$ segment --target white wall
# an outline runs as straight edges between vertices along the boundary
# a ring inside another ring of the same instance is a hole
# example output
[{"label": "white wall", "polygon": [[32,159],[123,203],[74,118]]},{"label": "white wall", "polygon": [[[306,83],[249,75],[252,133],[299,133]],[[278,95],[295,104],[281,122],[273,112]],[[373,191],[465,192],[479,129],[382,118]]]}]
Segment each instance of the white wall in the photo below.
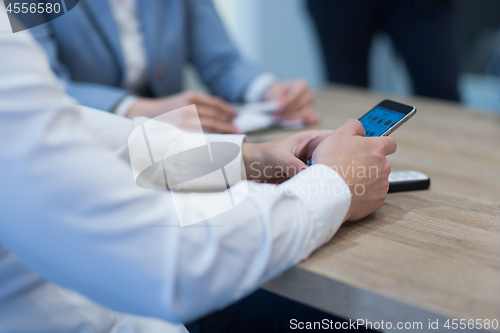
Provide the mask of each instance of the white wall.
[{"label": "white wall", "polygon": [[316,37],[312,30],[304,0],[214,0],[228,29],[246,58],[256,63],[264,69],[272,71],[285,79],[300,77],[305,78],[315,87],[324,83],[323,66],[319,52]]}]

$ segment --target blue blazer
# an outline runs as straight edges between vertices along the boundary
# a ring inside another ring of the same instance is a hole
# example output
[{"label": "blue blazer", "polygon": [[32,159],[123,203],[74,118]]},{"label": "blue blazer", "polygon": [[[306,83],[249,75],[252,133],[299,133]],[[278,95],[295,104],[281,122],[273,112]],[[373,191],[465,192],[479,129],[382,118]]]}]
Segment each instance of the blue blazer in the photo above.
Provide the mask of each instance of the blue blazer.
[{"label": "blue blazer", "polygon": [[[204,82],[214,94],[230,101],[239,101],[248,83],[262,72],[258,69],[244,62],[226,33],[211,0],[137,0],[137,11],[144,38],[148,66],[147,75],[150,89],[155,98],[181,92],[183,72],[186,63],[190,62],[194,64]],[[81,0],[77,6],[64,15],[30,30],[37,40],[47,50],[53,70],[67,83],[67,93],[84,105],[103,110],[111,111],[121,99],[130,93],[124,89],[124,61],[117,27],[108,0]]]}]

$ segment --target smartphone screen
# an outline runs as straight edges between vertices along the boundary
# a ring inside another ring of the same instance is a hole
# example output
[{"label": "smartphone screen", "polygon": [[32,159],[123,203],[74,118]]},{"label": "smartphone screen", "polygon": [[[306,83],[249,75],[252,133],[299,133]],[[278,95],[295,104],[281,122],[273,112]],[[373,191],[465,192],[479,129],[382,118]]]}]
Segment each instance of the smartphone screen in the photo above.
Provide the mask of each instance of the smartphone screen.
[{"label": "smartphone screen", "polygon": [[405,114],[395,111],[387,109],[383,107],[377,106],[361,118],[360,120],[365,130],[367,137],[380,136],[389,129],[392,125],[396,123],[403,118]]},{"label": "smartphone screen", "polygon": [[359,119],[365,129],[366,137],[380,136],[387,132],[390,128],[396,124],[415,108],[410,106],[387,100],[385,100],[367,113]]}]

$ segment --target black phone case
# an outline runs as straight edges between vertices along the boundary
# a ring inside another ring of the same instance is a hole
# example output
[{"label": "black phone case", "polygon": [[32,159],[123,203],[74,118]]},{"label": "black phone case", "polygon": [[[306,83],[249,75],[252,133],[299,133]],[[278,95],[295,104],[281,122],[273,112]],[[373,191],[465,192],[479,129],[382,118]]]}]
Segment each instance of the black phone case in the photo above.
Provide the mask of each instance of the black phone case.
[{"label": "black phone case", "polygon": [[430,177],[429,179],[423,180],[406,181],[398,182],[394,182],[390,183],[388,194],[389,193],[406,191],[423,190],[428,189],[430,186]]}]

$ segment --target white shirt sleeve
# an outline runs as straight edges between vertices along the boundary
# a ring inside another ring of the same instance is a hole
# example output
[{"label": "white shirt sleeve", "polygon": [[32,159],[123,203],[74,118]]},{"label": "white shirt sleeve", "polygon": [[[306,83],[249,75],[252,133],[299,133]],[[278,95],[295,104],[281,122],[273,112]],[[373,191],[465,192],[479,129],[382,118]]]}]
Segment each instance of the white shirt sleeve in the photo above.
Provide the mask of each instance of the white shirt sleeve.
[{"label": "white shirt sleeve", "polygon": [[138,97],[133,95],[129,95],[122,99],[114,109],[113,112],[114,114],[119,116],[126,117],[126,116],[133,105],[137,101]]},{"label": "white shirt sleeve", "polygon": [[[321,165],[312,166],[281,186],[250,183],[247,198],[235,207],[218,216],[190,227],[180,228],[178,214],[207,210],[215,193],[186,193],[196,204],[187,208],[188,212],[176,211],[171,192],[147,190],[136,186],[128,164],[116,156],[116,151],[101,141],[123,131],[110,125],[100,139],[82,125],[82,113],[65,94],[50,69],[45,56],[26,34],[1,34],[0,39],[2,58],[0,65],[0,154],[0,243],[16,255],[29,267],[55,283],[75,290],[113,310],[160,318],[173,322],[188,321],[221,307],[251,292],[267,281],[308,256],[331,237],[341,224],[349,208],[351,195],[347,185],[335,171]],[[245,182],[239,182],[230,189],[238,193],[244,186]]]},{"label": "white shirt sleeve", "polygon": [[125,88],[130,91],[139,92],[147,85],[147,59],[144,38],[141,32],[141,26],[137,14],[137,0],[109,0],[108,2],[119,33],[121,47],[123,54],[125,65]]},{"label": "white shirt sleeve", "polygon": [[251,81],[246,90],[244,94],[244,101],[248,103],[258,102],[263,100],[264,94],[271,85],[277,82],[277,76],[271,73],[264,73],[259,75]]}]

